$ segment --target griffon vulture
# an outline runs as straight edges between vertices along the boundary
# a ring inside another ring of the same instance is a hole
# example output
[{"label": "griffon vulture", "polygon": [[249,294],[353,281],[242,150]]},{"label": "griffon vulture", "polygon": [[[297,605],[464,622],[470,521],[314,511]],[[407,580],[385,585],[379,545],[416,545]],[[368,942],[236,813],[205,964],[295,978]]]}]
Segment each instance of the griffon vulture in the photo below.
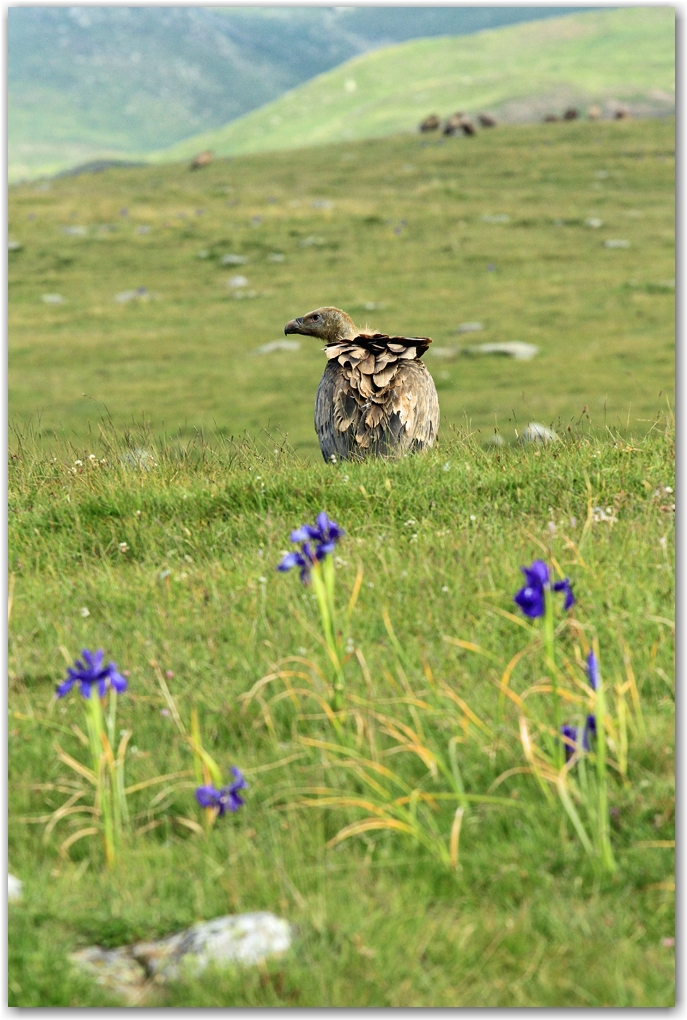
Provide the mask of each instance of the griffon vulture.
[{"label": "griffon vulture", "polygon": [[315,427],[325,461],[340,459],[363,459],[369,456],[393,456],[431,446],[436,438],[439,425],[439,403],[433,379],[420,359],[432,341],[426,337],[403,337],[358,330],[348,315],[336,307],[322,307],[287,323],[283,333],[310,336],[323,340],[328,361],[318,388],[315,404]]}]

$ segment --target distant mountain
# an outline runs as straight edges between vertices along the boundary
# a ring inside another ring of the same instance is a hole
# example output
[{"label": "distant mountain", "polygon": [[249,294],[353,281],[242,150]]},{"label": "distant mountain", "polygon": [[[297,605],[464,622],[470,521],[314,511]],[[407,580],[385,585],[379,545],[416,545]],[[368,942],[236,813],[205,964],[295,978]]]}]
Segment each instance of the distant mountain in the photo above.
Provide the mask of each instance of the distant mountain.
[{"label": "distant mountain", "polygon": [[393,132],[414,130],[421,118],[433,111],[444,117],[458,110],[476,115],[480,110],[495,113],[504,122],[526,121],[561,112],[570,105],[600,104],[608,117],[623,103],[636,115],[672,113],[675,107],[675,10],[668,7],[635,7],[590,11],[546,21],[539,21],[480,32],[469,37],[424,38],[363,54],[289,92],[274,101],[214,131],[194,136],[152,157],[162,161],[183,159],[208,147],[218,156],[289,148],[386,135]]},{"label": "distant mountain", "polygon": [[163,148],[196,133],[220,127],[352,57],[373,49],[419,37],[463,34],[520,21],[556,17],[581,8],[505,7],[368,7],[336,8],[274,7],[10,7],[8,10],[8,122],[10,179],[55,171],[96,158],[125,158]]}]

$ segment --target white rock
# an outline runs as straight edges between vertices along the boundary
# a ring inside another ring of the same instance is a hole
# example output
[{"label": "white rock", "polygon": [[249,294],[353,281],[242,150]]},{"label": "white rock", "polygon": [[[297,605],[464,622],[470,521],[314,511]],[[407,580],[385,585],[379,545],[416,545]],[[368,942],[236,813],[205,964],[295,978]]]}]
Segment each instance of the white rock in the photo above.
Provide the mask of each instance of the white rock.
[{"label": "white rock", "polygon": [[538,353],[539,348],[535,345],[514,341],[513,342],[497,343],[490,343],[473,346],[466,349],[469,354],[478,355],[499,355],[511,357],[517,360],[530,360]]},{"label": "white rock", "polygon": [[140,447],[137,447],[126,452],[120,457],[120,462],[127,467],[137,467],[143,470],[148,470],[152,467],[157,465],[154,454]]},{"label": "white rock", "polygon": [[603,222],[600,218],[591,217],[584,220],[585,226],[595,229],[597,229],[603,226]]},{"label": "white rock", "polygon": [[323,238],[312,235],[305,238],[300,241],[300,246],[303,247],[317,246],[321,246],[325,243]]},{"label": "white rock", "polygon": [[429,353],[434,357],[449,359],[455,357],[458,352],[458,348],[454,347],[435,347],[433,344],[429,349]]},{"label": "white rock", "polygon": [[58,294],[43,294],[42,297],[42,301],[47,304],[61,304],[65,302],[62,296]]},{"label": "white rock", "polygon": [[536,443],[541,442],[545,443],[557,441],[559,438],[555,432],[549,429],[544,425],[540,423],[529,423],[527,427],[520,437],[520,441],[524,443]]},{"label": "white rock", "polygon": [[228,281],[228,286],[231,288],[240,288],[248,286],[249,281],[245,276],[239,275],[231,277]]},{"label": "white rock", "polygon": [[485,445],[496,447],[502,447],[506,445],[505,441],[501,435],[497,433],[493,433],[485,442]]},{"label": "white rock", "polygon": [[508,214],[498,214],[494,215],[484,214],[481,218],[483,222],[488,223],[506,223],[510,221],[510,218]]},{"label": "white rock", "polygon": [[211,964],[219,965],[224,964],[256,965],[268,957],[281,954],[289,949],[292,939],[291,927],[288,922],[266,911],[239,915],[230,915],[199,923],[187,930],[160,941],[135,945],[131,948],[132,956],[144,966],[149,975],[159,975],[166,980],[173,980],[183,972],[198,974]]},{"label": "white rock", "polygon": [[285,255],[282,253],[273,252],[268,254],[267,260],[274,263],[282,263],[285,259]]},{"label": "white rock", "polygon": [[8,251],[14,251],[22,249],[22,244],[18,241],[14,240],[8,240]]},{"label": "white rock", "polygon": [[606,248],[618,249],[622,249],[630,247],[630,242],[628,240],[620,239],[609,239],[604,242]]},{"label": "white rock", "polygon": [[262,355],[271,353],[274,351],[294,351],[299,349],[301,345],[299,341],[287,340],[283,340],[279,339],[265,344],[255,350],[253,353],[257,355]]},{"label": "white rock", "polygon": [[483,330],[483,324],[480,322],[466,322],[459,325],[456,330],[457,333],[475,332]]},{"label": "white rock", "polygon": [[226,265],[239,265],[244,264],[248,261],[246,257],[234,254],[225,254],[221,259],[221,264]]},{"label": "white rock", "polygon": [[87,228],[83,226],[66,226],[62,228],[62,232],[67,235],[76,236],[85,236],[87,233]]},{"label": "white rock", "polygon": [[23,890],[23,883],[15,876],[8,872],[8,902],[16,902],[22,900]]}]

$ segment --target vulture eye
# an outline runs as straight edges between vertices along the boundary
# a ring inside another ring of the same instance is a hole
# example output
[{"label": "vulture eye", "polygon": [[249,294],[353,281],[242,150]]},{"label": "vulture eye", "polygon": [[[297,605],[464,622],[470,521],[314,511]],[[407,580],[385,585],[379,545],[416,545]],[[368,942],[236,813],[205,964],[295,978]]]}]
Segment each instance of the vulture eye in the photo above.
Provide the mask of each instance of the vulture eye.
[{"label": "vulture eye", "polygon": [[319,314],[316,314],[312,316],[312,321],[316,322],[319,321],[320,321],[321,317]]}]

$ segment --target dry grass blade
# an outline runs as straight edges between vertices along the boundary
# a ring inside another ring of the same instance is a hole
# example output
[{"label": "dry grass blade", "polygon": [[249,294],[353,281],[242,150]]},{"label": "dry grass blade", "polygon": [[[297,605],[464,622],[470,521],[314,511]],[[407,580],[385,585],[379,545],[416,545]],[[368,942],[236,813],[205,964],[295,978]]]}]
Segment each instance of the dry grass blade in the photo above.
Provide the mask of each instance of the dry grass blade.
[{"label": "dry grass blade", "polygon": [[450,836],[449,852],[450,864],[455,871],[458,866],[459,842],[463,816],[465,809],[458,807],[455,813]]},{"label": "dry grass blade", "polygon": [[85,766],[63,751],[59,745],[55,743],[55,748],[57,752],[58,758],[83,777],[89,781],[92,785],[97,787],[98,781],[94,771]]},{"label": "dry grass blade", "polygon": [[205,832],[200,824],[193,820],[184,816],[174,816],[174,820],[195,833],[204,836]]},{"label": "dry grass blade", "polygon": [[68,859],[67,851],[77,841],[88,836],[98,834],[98,828],[94,827],[88,827],[83,829],[82,829],[71,835],[59,846],[59,853],[63,858]]},{"label": "dry grass blade", "polygon": [[346,618],[349,619],[356,605],[363,581],[364,573],[362,563],[359,562],[355,580],[351,594],[346,611]]},{"label": "dry grass blade", "polygon": [[126,788],[124,792],[127,796],[131,794],[150,787],[150,786],[180,778],[184,778],[193,775],[192,770],[185,770],[179,772],[157,776],[147,780],[142,781]]},{"label": "dry grass blade", "polygon": [[416,831],[409,824],[396,819],[387,818],[383,819],[372,818],[363,820],[352,824],[339,831],[326,845],[328,848],[336,845],[346,839],[365,832],[375,830],[396,830],[413,836],[417,835]]},{"label": "dry grass blade", "polygon": [[159,684],[168,707],[177,728],[182,736],[186,736],[186,731],[180,716],[175,702],[169,690],[159,665],[155,659],[150,659],[150,664],[154,670]]},{"label": "dry grass blade", "polygon": [[472,710],[463,699],[449,688],[447,684],[442,687],[442,693],[449,698],[460,707],[464,714],[489,738],[493,738],[493,734],[489,727],[484,723],[479,718]]}]

